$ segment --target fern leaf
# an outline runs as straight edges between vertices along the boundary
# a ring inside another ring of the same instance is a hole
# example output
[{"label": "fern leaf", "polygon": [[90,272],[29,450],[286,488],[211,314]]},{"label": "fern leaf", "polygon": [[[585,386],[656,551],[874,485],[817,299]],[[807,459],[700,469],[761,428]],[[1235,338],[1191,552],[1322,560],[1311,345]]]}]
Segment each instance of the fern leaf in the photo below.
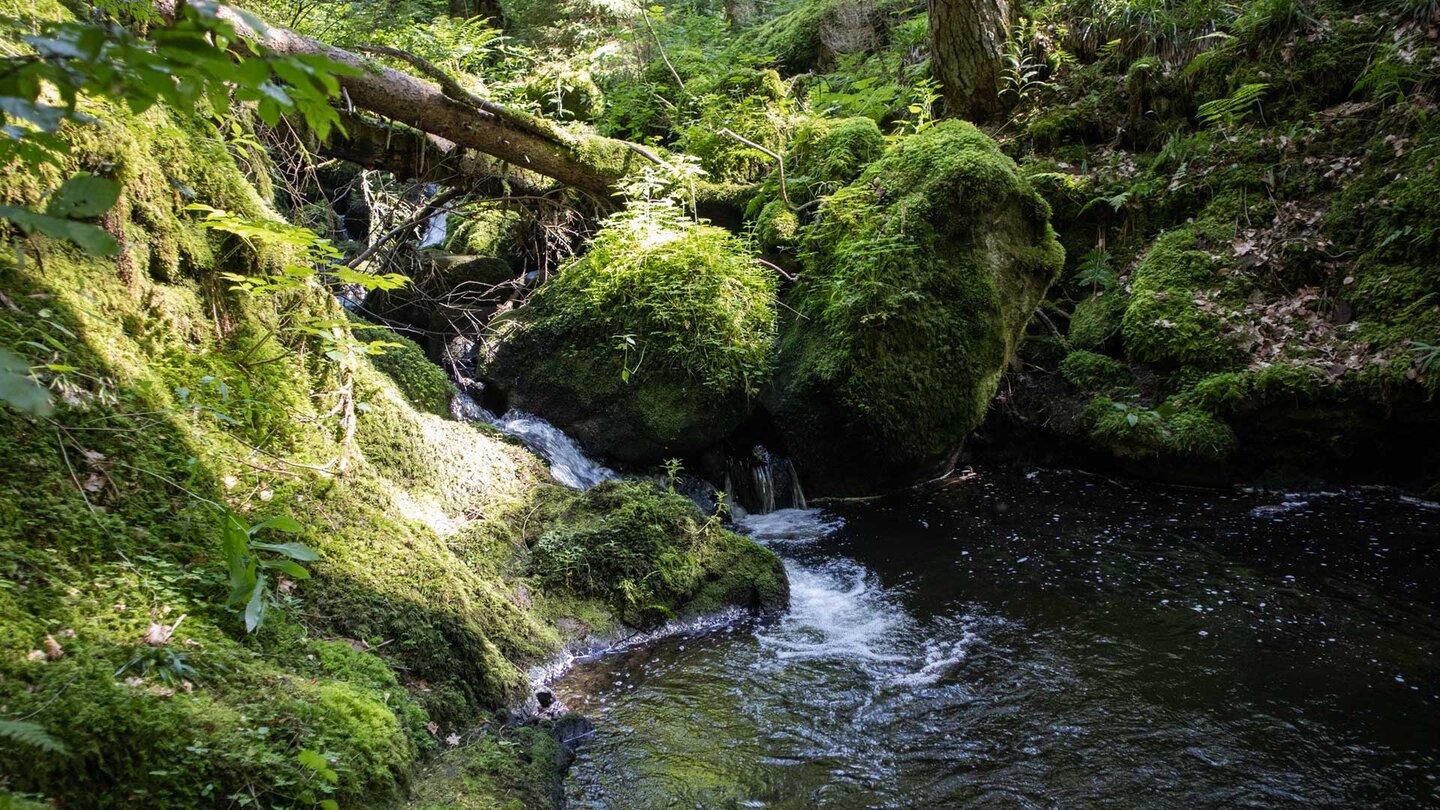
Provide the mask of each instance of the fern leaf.
[{"label": "fern leaf", "polygon": [[0,719],[0,738],[42,750],[50,753],[65,754],[66,750],[65,746],[49,734],[42,726],[30,722]]}]

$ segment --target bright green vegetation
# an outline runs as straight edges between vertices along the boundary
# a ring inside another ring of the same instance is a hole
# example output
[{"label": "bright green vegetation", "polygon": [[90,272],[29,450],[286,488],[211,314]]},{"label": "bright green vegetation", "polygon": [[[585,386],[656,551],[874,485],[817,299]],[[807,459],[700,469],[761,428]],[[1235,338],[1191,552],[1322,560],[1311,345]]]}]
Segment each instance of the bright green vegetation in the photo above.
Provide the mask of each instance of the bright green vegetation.
[{"label": "bright green vegetation", "polygon": [[803,237],[804,280],[786,298],[799,317],[789,321],[781,342],[777,395],[772,408],[804,478],[831,492],[865,492],[909,483],[944,470],[964,437],[980,422],[1029,316],[1063,262],[1063,253],[1048,225],[1048,208],[991,139],[967,123],[947,121],[894,146],[853,183],[834,193]]},{"label": "bright green vegetation", "polygon": [[[535,544],[529,567],[537,582],[582,596],[599,598],[614,606],[619,617],[638,627],[676,616],[676,607],[685,603],[702,612],[734,604],[770,608],[784,606],[789,590],[777,556],[722,529],[718,518],[706,518],[683,496],[660,491],[646,484],[607,483],[597,486],[566,507],[558,526],[544,533]],[[657,570],[655,560],[665,560]]]},{"label": "bright green vegetation", "polygon": [[726,436],[740,421],[770,374],[776,318],[775,275],[752,260],[744,242],[720,228],[690,222],[667,202],[634,205],[596,234],[584,255],[566,266],[502,327],[503,339],[485,373],[513,390],[512,405],[538,412],[571,429],[590,451],[635,462],[654,462],[703,448]]},{"label": "bright green vegetation", "polygon": [[[104,128],[75,126],[65,170],[102,170],[122,191],[102,225],[121,238],[116,259],[87,256],[59,241],[32,237],[0,252],[0,344],[22,357],[48,389],[54,413],[42,418],[0,410],[0,721],[25,718],[43,733],[0,748],[1,789],[77,807],[312,806],[443,806],[456,779],[465,784],[467,806],[533,807],[550,800],[560,764],[556,743],[542,727],[476,730],[491,713],[527,695],[525,668],[559,652],[567,616],[599,629],[735,604],[775,606],[784,600],[784,579],[772,554],[713,525],[682,498],[634,484],[587,496],[555,486],[538,458],[485,429],[443,418],[452,386],[413,343],[348,320],[323,288],[278,281],[304,257],[298,244],[276,239],[275,213],[233,162],[221,133],[205,120],[158,106],[136,115],[91,105]],[[660,583],[637,608],[610,593],[550,584],[529,550],[544,537],[568,537],[582,547],[639,514],[652,521],[630,549],[624,568],[636,583]],[[319,558],[266,571],[263,623],[249,634],[241,610],[231,608],[220,526],[228,513],[252,526],[273,518],[291,534],[262,530],[251,543],[303,543]],[[35,204],[38,187],[12,175],[0,189],[6,203]],[[236,213],[225,218],[184,210],[192,200]]]}]

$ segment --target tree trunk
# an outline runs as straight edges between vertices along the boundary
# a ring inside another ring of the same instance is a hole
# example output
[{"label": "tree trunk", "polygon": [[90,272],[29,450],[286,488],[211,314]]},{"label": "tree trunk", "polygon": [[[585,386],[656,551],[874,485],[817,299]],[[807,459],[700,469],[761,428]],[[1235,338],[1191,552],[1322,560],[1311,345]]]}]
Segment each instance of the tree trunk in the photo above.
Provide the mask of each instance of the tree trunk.
[{"label": "tree trunk", "polygon": [[750,22],[755,12],[755,0],[724,0],[724,7],[727,24],[732,28],[743,28]]},{"label": "tree trunk", "polygon": [[948,114],[977,122],[989,121],[1004,111],[1000,98],[1004,50],[1010,32],[1012,5],[1011,0],[929,0],[929,26],[933,75],[941,82]]},{"label": "tree trunk", "polygon": [[465,19],[476,17],[487,18],[491,27],[503,29],[505,24],[503,10],[499,0],[448,0],[449,16]]},{"label": "tree trunk", "polygon": [[[592,135],[566,133],[548,122],[523,113],[494,108],[490,112],[446,95],[439,87],[408,74],[377,64],[374,60],[322,43],[275,25],[259,32],[235,9],[220,4],[216,15],[230,23],[241,37],[279,55],[323,56],[356,69],[357,75],[339,78],[349,104],[410,126],[525,169],[597,195],[608,196],[615,182],[654,157],[646,149],[623,141]],[[156,0],[155,6],[165,18],[173,18],[177,0]]]}]

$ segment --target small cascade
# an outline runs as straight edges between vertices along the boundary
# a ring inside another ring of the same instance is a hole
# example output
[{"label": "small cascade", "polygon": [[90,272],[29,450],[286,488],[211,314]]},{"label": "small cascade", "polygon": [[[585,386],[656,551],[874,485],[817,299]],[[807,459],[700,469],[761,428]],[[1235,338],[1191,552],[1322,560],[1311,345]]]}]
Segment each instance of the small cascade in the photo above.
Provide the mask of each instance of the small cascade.
[{"label": "small cascade", "polygon": [[798,476],[789,459],[772,454],[762,446],[756,445],[748,455],[728,457],[726,464],[725,489],[727,496],[727,505],[738,514],[768,514],[781,509],[806,509],[807,505]]},{"label": "small cascade", "polygon": [[467,421],[482,421],[520,439],[528,448],[549,461],[551,474],[557,482],[575,489],[588,489],[604,481],[620,479],[618,474],[586,456],[576,441],[546,420],[523,411],[513,409],[498,418],[467,394],[459,393],[452,399],[451,410],[455,418]]},{"label": "small cascade", "polygon": [[[444,243],[447,233],[448,212],[440,211],[432,216],[426,221],[424,233],[418,246],[422,248],[440,246]],[[433,197],[439,188],[433,184],[428,184],[426,188],[426,195]]]}]

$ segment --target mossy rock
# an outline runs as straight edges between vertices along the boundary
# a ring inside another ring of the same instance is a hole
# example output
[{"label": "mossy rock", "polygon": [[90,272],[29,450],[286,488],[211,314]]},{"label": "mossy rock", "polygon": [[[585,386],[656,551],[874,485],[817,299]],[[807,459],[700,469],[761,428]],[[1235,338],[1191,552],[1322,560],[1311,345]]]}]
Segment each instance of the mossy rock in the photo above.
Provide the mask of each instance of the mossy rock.
[{"label": "mossy rock", "polygon": [[968,123],[950,120],[895,145],[855,181],[831,196],[816,222],[804,234],[805,275],[786,301],[799,314],[787,323],[781,339],[776,383],[765,398],[808,491],[831,495],[869,494],[911,484],[949,470],[965,437],[981,420],[1031,315],[1063,264],[1064,254],[1048,224],[1049,208],[992,140]]},{"label": "mossy rock", "polygon": [[1122,331],[1126,352],[1131,359],[1173,369],[1183,367],[1220,371],[1243,365],[1246,353],[1228,338],[1226,325],[1219,315],[1201,308],[1196,301],[1196,293],[1217,286],[1218,262],[1213,255],[1199,247],[1199,239],[1194,228],[1186,227],[1164,233],[1159,237],[1136,269],[1131,281],[1131,294],[1122,321]]},{"label": "mossy rock", "polygon": [[585,254],[565,267],[520,309],[502,321],[483,375],[507,394],[509,406],[539,414],[571,433],[590,453],[631,463],[650,463],[696,452],[726,437],[748,413],[754,396],[770,377],[776,324],[775,277],[753,261],[742,242],[719,228],[668,218],[654,221],[642,218],[615,220],[598,234]]},{"label": "mossy rock", "polygon": [[565,588],[580,596],[604,599],[628,625],[647,627],[682,614],[708,614],[732,605],[770,611],[783,609],[788,602],[788,586],[781,561],[774,553],[723,529],[718,518],[704,516],[688,498],[647,483],[606,482],[593,488],[570,503],[559,515],[554,528],[542,534],[534,546],[528,569],[535,582],[552,589]]},{"label": "mossy rock", "polygon": [[1061,362],[1059,368],[1061,374],[1067,382],[1082,390],[1095,391],[1104,391],[1129,384],[1134,379],[1128,369],[1116,359],[1097,353],[1082,350],[1069,353]]},{"label": "mossy rock", "polygon": [[1089,350],[1099,350],[1110,345],[1121,332],[1122,320],[1128,304],[1128,296],[1120,290],[1113,290],[1103,294],[1090,296],[1077,303],[1071,317],[1066,337],[1076,349]]},{"label": "mossy rock", "polygon": [[1159,457],[1182,458],[1212,462],[1225,460],[1234,449],[1237,440],[1232,430],[1224,421],[1198,408],[1175,408],[1167,405],[1154,409],[1135,404],[1115,401],[1101,395],[1092,400],[1081,417],[1091,442],[1121,458],[1142,459]]},{"label": "mossy rock", "polygon": [[455,387],[447,374],[426,356],[423,349],[413,341],[384,327],[370,327],[384,333],[380,335],[366,329],[365,338],[372,340],[384,340],[398,345],[386,347],[383,354],[371,355],[370,359],[375,368],[390,377],[411,404],[419,410],[443,416],[450,412],[450,405],[455,393]]}]

